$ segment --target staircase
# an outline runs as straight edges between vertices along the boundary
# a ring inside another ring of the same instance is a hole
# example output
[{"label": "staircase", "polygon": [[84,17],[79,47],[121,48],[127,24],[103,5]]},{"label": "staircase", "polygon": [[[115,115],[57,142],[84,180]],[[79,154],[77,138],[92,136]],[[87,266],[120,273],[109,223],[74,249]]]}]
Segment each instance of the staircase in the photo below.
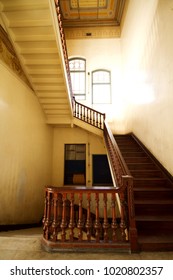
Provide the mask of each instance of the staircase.
[{"label": "staircase", "polygon": [[9,0],[0,0],[0,20],[13,46],[22,68],[31,86],[33,92],[37,97],[40,104],[43,110],[47,124],[59,126],[71,126],[72,122],[72,106],[67,74],[60,34],[58,26],[58,20],[54,0],[17,0],[13,1]]},{"label": "staircase", "polygon": [[138,239],[140,250],[145,251],[173,250],[173,182],[164,169],[163,170],[157,161],[143,145],[132,135],[114,135],[115,139],[127,165],[131,174],[134,179],[134,197],[135,217],[138,234]]}]

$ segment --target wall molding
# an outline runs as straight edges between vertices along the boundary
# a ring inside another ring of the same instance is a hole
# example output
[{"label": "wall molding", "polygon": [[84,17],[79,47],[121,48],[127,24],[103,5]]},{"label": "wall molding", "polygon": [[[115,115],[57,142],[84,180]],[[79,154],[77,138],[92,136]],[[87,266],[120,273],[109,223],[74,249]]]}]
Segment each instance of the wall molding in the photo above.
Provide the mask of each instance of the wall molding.
[{"label": "wall molding", "polygon": [[120,27],[116,26],[108,26],[106,27],[92,27],[74,28],[64,28],[65,32],[66,39],[95,39],[114,38],[120,38]]},{"label": "wall molding", "polygon": [[31,85],[28,80],[21,66],[20,62],[10,41],[8,35],[4,29],[3,28],[1,24],[0,25],[0,59],[21,79],[32,89]]}]

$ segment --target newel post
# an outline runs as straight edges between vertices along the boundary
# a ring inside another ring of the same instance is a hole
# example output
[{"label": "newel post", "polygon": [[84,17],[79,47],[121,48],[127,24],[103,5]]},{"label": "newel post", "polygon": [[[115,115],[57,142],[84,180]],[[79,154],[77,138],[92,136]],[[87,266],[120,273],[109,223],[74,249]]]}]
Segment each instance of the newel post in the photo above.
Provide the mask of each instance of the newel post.
[{"label": "newel post", "polygon": [[133,184],[133,177],[129,175],[125,175],[127,176],[122,176],[123,184],[124,188],[126,186],[127,191],[128,217],[127,216],[128,220],[129,235],[129,239],[131,247],[131,252],[138,252],[139,250],[138,238],[136,225],[135,216],[134,201]]}]

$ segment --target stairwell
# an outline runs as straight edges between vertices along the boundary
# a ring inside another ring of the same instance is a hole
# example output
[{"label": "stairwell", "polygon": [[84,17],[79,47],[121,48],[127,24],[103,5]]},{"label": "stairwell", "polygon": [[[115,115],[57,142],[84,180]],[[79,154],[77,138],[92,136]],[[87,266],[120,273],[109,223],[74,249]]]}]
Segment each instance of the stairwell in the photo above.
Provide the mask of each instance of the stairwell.
[{"label": "stairwell", "polygon": [[115,139],[127,165],[131,174],[134,179],[134,196],[135,218],[138,235],[138,239],[140,250],[145,251],[158,251],[165,250],[169,251],[173,250],[173,182],[167,173],[150,153],[134,135],[114,135]]}]

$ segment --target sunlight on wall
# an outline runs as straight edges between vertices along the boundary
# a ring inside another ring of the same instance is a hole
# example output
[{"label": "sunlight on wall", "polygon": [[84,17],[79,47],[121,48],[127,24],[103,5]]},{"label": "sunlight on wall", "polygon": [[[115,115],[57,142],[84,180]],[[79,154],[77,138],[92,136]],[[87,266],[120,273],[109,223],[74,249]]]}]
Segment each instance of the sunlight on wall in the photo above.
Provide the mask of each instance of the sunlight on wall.
[{"label": "sunlight on wall", "polygon": [[7,103],[2,100],[0,100],[0,108],[3,109],[4,109],[8,107]]},{"label": "sunlight on wall", "polygon": [[138,72],[131,73],[127,75],[126,82],[123,87],[123,91],[127,98],[127,101],[132,104],[145,104],[154,102],[155,99],[153,86],[151,82],[148,79],[146,73],[142,71],[138,71]]}]

